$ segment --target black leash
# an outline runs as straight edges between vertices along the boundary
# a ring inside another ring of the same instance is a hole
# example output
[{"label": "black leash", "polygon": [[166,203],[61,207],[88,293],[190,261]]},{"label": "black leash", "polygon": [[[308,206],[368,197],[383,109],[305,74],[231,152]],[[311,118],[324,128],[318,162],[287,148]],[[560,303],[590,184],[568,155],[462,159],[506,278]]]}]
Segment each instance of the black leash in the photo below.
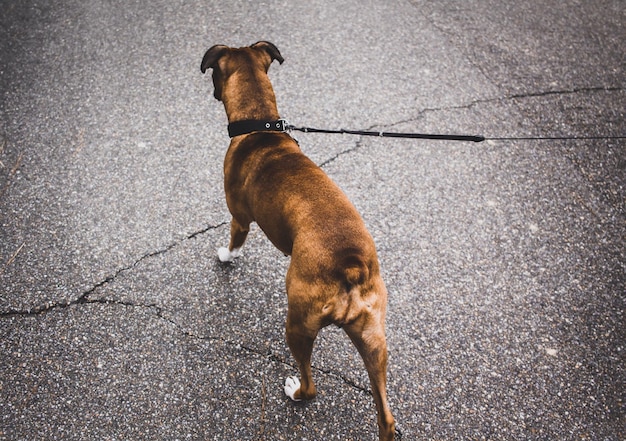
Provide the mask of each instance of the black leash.
[{"label": "black leash", "polygon": [[461,141],[469,142],[498,141],[539,141],[562,140],[596,140],[619,139],[626,139],[626,136],[621,135],[615,136],[584,136],[532,137],[486,137],[478,135],[436,134],[411,133],[376,131],[366,131],[342,129],[335,130],[329,129],[321,129],[309,127],[298,127],[290,124],[283,119],[269,121],[251,120],[240,121],[231,123],[228,126],[229,137],[233,137],[257,131],[272,131],[276,132],[299,131],[307,133],[343,134],[397,138]]},{"label": "black leash", "polygon": [[465,135],[443,134],[404,133],[380,131],[379,132],[371,131],[362,131],[342,129],[338,130],[316,129],[317,128],[288,126],[289,129],[308,133],[350,134],[353,135],[373,136],[397,138],[422,139],[437,140],[465,141],[474,142],[483,142],[486,138],[482,136]]}]

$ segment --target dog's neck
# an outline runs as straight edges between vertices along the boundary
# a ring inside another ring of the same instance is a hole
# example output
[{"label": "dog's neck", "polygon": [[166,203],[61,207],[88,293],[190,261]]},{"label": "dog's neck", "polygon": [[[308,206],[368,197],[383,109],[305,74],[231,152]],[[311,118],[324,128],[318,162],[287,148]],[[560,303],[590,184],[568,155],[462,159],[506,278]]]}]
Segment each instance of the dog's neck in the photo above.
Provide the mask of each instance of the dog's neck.
[{"label": "dog's neck", "polygon": [[225,87],[222,99],[228,119],[229,123],[245,120],[275,120],[279,119],[275,95],[269,79],[267,75],[263,74],[237,81],[240,87]]}]

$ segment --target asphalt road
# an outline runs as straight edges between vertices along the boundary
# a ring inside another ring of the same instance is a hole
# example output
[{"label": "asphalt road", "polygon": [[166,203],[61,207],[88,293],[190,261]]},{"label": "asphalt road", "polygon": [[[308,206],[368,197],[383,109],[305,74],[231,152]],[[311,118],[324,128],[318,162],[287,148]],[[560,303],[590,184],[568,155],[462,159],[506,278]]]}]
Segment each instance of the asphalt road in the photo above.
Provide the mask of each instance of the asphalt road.
[{"label": "asphalt road", "polygon": [[237,263],[220,265],[215,250],[227,242],[229,217],[222,192],[222,160],[228,143],[223,106],[213,99],[210,78],[199,71],[205,49],[216,43],[242,47],[262,39],[276,43],[287,61],[270,69],[282,115],[295,124],[315,127],[479,134],[489,137],[578,137],[565,140],[492,140],[478,144],[297,133],[302,148],[343,188],[361,212],[376,242],[390,297],[387,328],[390,353],[389,396],[403,440],[621,440],[626,438],[625,380],[626,130],[626,10],[621,0],[516,2],[508,1],[320,1],[74,1],[7,0],[0,7],[0,440],[375,440],[375,411],[362,363],[340,330],[328,328],[319,338],[313,361],[319,395],[313,403],[293,404],[282,394],[282,379],[297,372],[284,340],[286,301],[283,278],[289,262],[255,229]]}]

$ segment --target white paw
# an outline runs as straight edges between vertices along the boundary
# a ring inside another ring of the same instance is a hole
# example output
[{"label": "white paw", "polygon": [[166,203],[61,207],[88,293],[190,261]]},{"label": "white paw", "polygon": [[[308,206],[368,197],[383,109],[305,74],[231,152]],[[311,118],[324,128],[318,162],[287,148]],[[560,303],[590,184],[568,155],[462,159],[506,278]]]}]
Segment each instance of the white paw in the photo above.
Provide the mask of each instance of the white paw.
[{"label": "white paw", "polygon": [[299,399],[294,398],[295,393],[300,389],[300,384],[301,386],[299,379],[296,377],[287,377],[285,381],[285,384],[284,389],[285,393],[291,400],[296,401],[302,401]]},{"label": "white paw", "polygon": [[218,250],[218,257],[221,262],[232,262],[235,258],[239,256],[239,248],[236,248],[231,251],[228,248],[224,247],[220,247]]}]

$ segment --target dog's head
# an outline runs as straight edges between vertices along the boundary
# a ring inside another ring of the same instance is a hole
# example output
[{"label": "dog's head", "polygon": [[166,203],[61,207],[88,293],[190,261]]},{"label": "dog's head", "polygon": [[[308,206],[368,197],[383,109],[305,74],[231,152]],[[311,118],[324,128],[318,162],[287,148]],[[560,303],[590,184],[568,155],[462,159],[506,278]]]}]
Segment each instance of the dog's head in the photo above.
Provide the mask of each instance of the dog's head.
[{"label": "dog's head", "polygon": [[270,42],[264,41],[260,41],[248,47],[238,48],[232,48],[222,45],[215,45],[206,51],[201,64],[201,72],[205,73],[207,69],[213,68],[214,97],[218,100],[222,101],[222,93],[226,79],[236,71],[240,66],[245,65],[256,67],[262,67],[266,73],[272,61],[276,60],[281,64],[285,61],[276,46]]}]

